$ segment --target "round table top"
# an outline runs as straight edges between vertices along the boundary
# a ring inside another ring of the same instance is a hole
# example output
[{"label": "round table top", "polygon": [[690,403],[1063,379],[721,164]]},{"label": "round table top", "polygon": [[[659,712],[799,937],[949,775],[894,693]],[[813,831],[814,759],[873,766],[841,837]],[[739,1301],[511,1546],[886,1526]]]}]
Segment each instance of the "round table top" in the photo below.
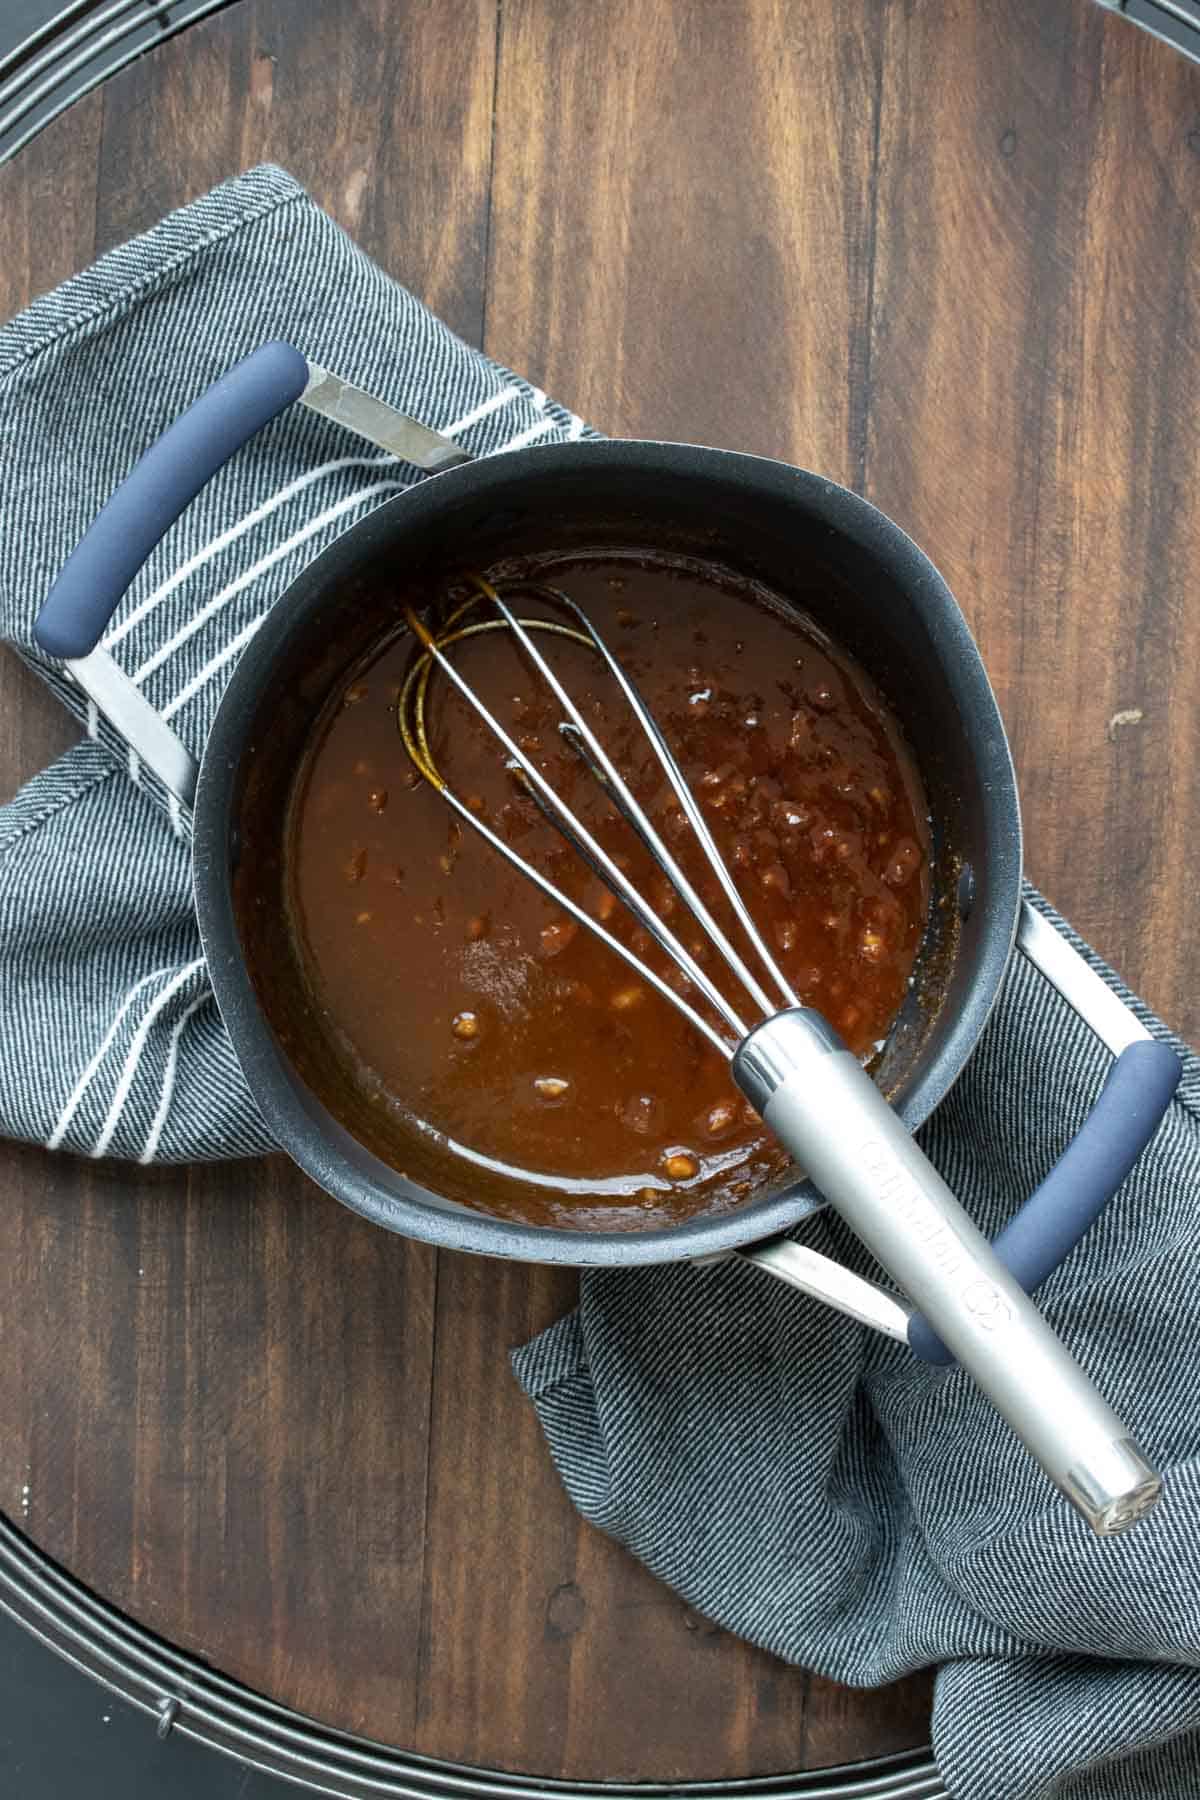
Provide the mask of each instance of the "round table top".
[{"label": "round table top", "polygon": [[[880,6],[877,0],[661,0],[358,0],[244,0],[160,47],[75,106],[0,171],[0,312],[6,315],[165,212],[257,160],[285,164],[373,256],[463,333],[610,432],[720,444],[800,462],[860,490],[899,520],[938,561],[972,621],[1001,700],[1022,781],[1031,875],[1183,1034],[1200,1029],[1196,950],[1176,898],[1194,892],[1200,659],[1187,642],[1189,588],[1200,550],[1200,323],[1194,282],[1200,200],[1200,71],[1087,0]],[[7,1146],[0,1217],[0,1507],[49,1555],[156,1633],[314,1718],[432,1756],[570,1779],[716,1780],[853,1761],[926,1741],[930,1677],[866,1695],[839,1688],[743,1645],[705,1622],[570,1509],[505,1354],[571,1305],[571,1275],[441,1254],[374,1230],[313,1189],[284,1159],[188,1170],[134,1170]],[[8,655],[0,665],[0,775],[7,793],[74,735],[41,686]]]}]

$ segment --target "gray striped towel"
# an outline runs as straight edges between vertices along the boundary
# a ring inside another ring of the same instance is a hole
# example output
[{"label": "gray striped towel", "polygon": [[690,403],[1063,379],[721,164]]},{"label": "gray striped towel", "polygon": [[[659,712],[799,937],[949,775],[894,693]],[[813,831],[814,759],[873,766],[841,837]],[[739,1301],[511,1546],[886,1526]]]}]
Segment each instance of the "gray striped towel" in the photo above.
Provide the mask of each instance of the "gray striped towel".
[{"label": "gray striped towel", "polygon": [[[31,642],[32,621],[59,567],[121,478],[172,419],[244,354],[276,336],[481,454],[583,434],[582,421],[460,341],[357,248],[283,171],[263,167],[219,188],[43,298],[0,331],[0,423],[8,528],[0,539],[0,632],[34,662],[87,727],[87,738],[0,810],[0,1019],[0,1128],[11,1135],[89,1155],[178,1162],[262,1153],[271,1144],[234,1059],[207,982],[192,910],[186,826],[174,805]],[[416,479],[416,471],[297,407],[270,425],[210,483],[149,558],[103,642],[198,755],[231,667],[263,616],[303,566],[350,524]]]},{"label": "gray striped towel", "polygon": [[[579,1310],[515,1356],[573,1501],[706,1615],[783,1656],[846,1682],[872,1685],[936,1663],[935,1746],[946,1785],[961,1800],[1127,1800],[1200,1793],[1200,1404],[1195,1397],[1200,1065],[1186,1055],[1183,1086],[1154,1145],[1100,1224],[1041,1292],[1048,1315],[1168,1474],[1168,1500],[1130,1536],[1099,1543],[1066,1511],[963,1375],[931,1368],[739,1265],[588,1275]],[[465,345],[371,264],[282,171],[262,168],[228,184],[101,261],[0,331],[0,410],[10,525],[0,542],[0,624],[80,717],[85,739],[0,810],[0,1125],[8,1134],[89,1155],[178,1161],[256,1153],[270,1146],[210,998],[190,904],[186,821],[29,642],[33,617],[63,559],[138,454],[217,374],[276,335],[481,453],[585,434],[579,419]],[[130,592],[105,642],[198,753],[235,657],[301,565],[412,474],[308,413],[293,409],[237,455],[171,531]],[[1018,961],[979,1052],[923,1136],[926,1148],[985,1228],[994,1230],[1043,1175],[1098,1093],[1106,1060],[1089,1033],[1032,969]],[[838,1222],[820,1214],[801,1228],[808,1241],[864,1266]]]}]

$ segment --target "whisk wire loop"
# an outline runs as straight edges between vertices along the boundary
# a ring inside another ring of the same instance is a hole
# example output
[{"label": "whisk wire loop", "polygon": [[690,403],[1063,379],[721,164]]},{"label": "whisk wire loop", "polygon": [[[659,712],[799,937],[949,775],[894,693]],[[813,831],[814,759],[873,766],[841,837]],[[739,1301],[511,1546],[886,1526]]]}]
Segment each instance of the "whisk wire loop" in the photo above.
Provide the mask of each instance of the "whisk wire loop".
[{"label": "whisk wire loop", "polygon": [[[563,684],[532,641],[523,624],[490,584],[480,582],[566,713],[570,724],[560,724],[560,733],[574,745],[706,935],[765,1016],[778,1009],[743,960],[651,822]],[[675,758],[637,688],[578,605],[559,589],[538,585],[534,590],[564,605],[578,621],[628,702],[734,911],[779,987],[784,1006],[800,1003],[773,960],[739,894]]]},{"label": "whisk wire loop", "polygon": [[[407,622],[425,651],[409,671],[398,704],[398,724],[407,753],[420,774],[434,786],[459,816],[552,900],[618,954],[624,962],[674,1005],[726,1058],[731,1058],[748,1027],[692,954],[663,921],[621,869],[498,720],[444,652],[455,643],[486,629],[520,630],[524,647],[531,631],[544,629],[592,646],[590,639],[549,620],[517,620],[506,608],[507,617],[453,630],[474,601],[455,609],[442,633],[435,635],[411,607],[405,609]],[[519,775],[547,818],[698,989],[737,1037],[731,1043],[646,963],[516,851],[455,793],[438,770],[428,739],[425,708],[429,674],[436,663],[505,751],[508,768]],[[499,601],[490,584],[483,597]],[[535,651],[534,660],[540,669],[548,666]]]}]

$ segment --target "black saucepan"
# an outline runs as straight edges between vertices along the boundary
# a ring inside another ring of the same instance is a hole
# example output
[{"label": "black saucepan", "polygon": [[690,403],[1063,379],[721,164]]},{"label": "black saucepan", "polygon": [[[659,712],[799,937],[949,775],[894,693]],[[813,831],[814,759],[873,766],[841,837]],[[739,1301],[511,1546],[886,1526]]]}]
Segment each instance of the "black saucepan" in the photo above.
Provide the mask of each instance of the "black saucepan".
[{"label": "black saucepan", "polygon": [[[1157,1044],[1043,918],[1023,905],[1018,792],[1000,715],[977,649],[953,597],[931,562],[899,528],[864,500],[820,476],[768,460],[695,446],[626,441],[555,443],[471,461],[454,445],[341,383],[285,345],[268,345],[230,372],[152,447],[77,548],[42,610],[35,635],[47,653],[64,658],[107,715],[187,802],[194,776],[187,754],[96,645],[131,578],[172,520],[220,464],[282,407],[301,399],[434,473],[352,526],[298,576],[249,642],[224,693],[194,788],[194,898],[213,987],[238,1058],[271,1132],[304,1170],[345,1204],[387,1228],[444,1246],[536,1261],[620,1265],[690,1259],[761,1247],[814,1208],[814,1191],[802,1181],[753,1197],[739,1211],[639,1232],[528,1226],[468,1209],[393,1168],[355,1135],[353,1097],[331,1099],[322,1078],[321,1034],[299,969],[278,927],[284,869],[279,827],[291,782],[324,701],[350,666],[394,627],[387,578],[397,568],[430,583],[522,553],[608,545],[687,553],[755,578],[808,612],[872,674],[904,730],[922,773],[934,823],[934,894],[914,983],[876,1078],[909,1131],[929,1118],[977,1045],[1018,940],[1119,1055],[1108,1084],[1084,1131],[1011,1230],[1003,1254],[1026,1288],[1061,1259],[1121,1180],[1153,1130],[1179,1077],[1178,1058]],[[775,1270],[853,1312],[857,1303],[810,1270]]]}]

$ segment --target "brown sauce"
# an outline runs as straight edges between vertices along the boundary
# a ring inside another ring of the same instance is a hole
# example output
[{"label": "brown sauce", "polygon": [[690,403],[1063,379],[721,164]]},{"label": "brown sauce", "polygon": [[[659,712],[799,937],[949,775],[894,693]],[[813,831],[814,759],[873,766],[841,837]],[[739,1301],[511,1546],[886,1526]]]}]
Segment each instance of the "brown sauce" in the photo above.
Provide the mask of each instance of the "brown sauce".
[{"label": "brown sauce", "polygon": [[[397,696],[415,651],[404,632],[352,673],[324,716],[297,786],[289,827],[292,922],[319,1005],[354,1079],[387,1117],[397,1167],[406,1168],[406,1143],[447,1197],[532,1222],[635,1229],[729,1208],[786,1170],[786,1159],[735,1089],[724,1058],[663,998],[485,845],[413,771],[397,732]],[[929,888],[927,807],[911,756],[872,681],[812,626],[745,583],[703,566],[608,553],[548,561],[538,573],[571,593],[626,665],[671,743],[745,900],[797,993],[824,1013],[864,1062],[878,1053],[905,996],[926,918]],[[456,665],[668,921],[750,1022],[757,1015],[557,730],[559,712],[506,633],[495,632],[455,647]],[[443,775],[517,848],[666,977],[684,980],[514,785],[498,748],[444,678],[433,678],[430,741]],[[537,638],[715,914],[741,945],[713,879],[640,730],[596,656],[583,646]],[[520,599],[521,616],[555,616],[539,601]]]}]

